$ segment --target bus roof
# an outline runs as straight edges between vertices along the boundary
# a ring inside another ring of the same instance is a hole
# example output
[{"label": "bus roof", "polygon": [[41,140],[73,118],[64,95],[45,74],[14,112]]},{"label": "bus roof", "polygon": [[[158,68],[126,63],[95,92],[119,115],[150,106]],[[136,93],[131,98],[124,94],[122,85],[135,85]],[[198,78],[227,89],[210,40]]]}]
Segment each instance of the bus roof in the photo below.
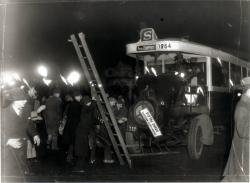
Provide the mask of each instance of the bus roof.
[{"label": "bus roof", "polygon": [[250,67],[250,63],[246,61],[236,57],[230,54],[217,49],[212,48],[198,43],[193,42],[183,39],[174,38],[162,39],[158,39],[153,29],[151,28],[145,28],[147,29],[142,29],[140,35],[140,39],[139,41],[135,43],[131,43],[126,45],[126,51],[128,56],[135,57],[136,54],[145,53],[153,53],[176,52],[180,52],[184,53],[197,55],[202,56],[207,56],[217,58],[218,56],[221,60],[226,61],[233,63],[237,65],[243,65],[247,67]]}]

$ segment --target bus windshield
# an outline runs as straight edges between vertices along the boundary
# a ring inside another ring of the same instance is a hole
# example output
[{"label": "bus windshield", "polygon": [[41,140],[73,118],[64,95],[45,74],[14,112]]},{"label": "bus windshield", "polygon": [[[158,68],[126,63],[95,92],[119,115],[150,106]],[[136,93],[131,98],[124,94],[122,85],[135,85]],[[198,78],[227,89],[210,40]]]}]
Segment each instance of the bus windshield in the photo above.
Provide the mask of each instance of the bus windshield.
[{"label": "bus windshield", "polygon": [[157,77],[160,75],[166,75],[179,76],[182,80],[189,81],[191,81],[196,75],[196,80],[197,84],[201,85],[205,85],[206,83],[206,58],[204,57],[199,56],[195,55],[178,53],[173,53],[165,54],[167,53],[164,53],[160,54],[139,54],[137,58],[144,61],[144,71],[143,75],[151,75]]}]

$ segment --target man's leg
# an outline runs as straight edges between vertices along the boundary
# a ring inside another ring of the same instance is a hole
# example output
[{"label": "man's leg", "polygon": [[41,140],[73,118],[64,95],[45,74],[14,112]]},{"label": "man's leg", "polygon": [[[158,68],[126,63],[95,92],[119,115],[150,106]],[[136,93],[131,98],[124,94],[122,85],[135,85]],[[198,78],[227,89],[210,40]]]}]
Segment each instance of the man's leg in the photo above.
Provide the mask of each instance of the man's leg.
[{"label": "man's leg", "polygon": [[89,147],[88,140],[88,136],[86,132],[82,132],[81,134],[76,135],[75,149],[76,157],[76,165],[74,169],[73,168],[73,172],[84,172],[84,169],[88,162],[86,162],[86,160],[88,153]]},{"label": "man's leg", "polygon": [[93,131],[89,136],[89,141],[90,155],[90,164],[91,164],[95,163],[96,159],[96,155],[95,157],[96,153],[96,135]]},{"label": "man's leg", "polygon": [[114,161],[112,157],[111,148],[110,146],[106,144],[105,146],[104,144],[104,158],[103,162],[106,163],[114,163]]},{"label": "man's leg", "polygon": [[49,134],[48,132],[47,143],[47,149],[51,149],[52,138],[52,134]]},{"label": "man's leg", "polygon": [[25,145],[26,143],[24,140],[23,144],[24,142],[23,146],[19,149],[15,149],[11,147],[5,147],[4,152],[4,157],[2,165],[3,172],[3,176],[13,176],[24,177],[25,174],[29,172],[29,169],[27,165],[26,158],[26,145],[24,147],[24,143]]},{"label": "man's leg", "polygon": [[16,168],[18,168],[22,175],[23,174],[24,176],[27,175],[31,174],[33,170],[29,167],[29,165],[27,161],[27,156],[26,151],[27,153],[27,144],[26,140],[22,140],[22,147],[19,149],[15,149],[11,148],[11,152],[13,156],[14,160],[15,159],[17,166]]},{"label": "man's leg", "polygon": [[69,147],[67,154],[66,160],[68,163],[72,163],[74,156],[73,158],[74,146],[73,144],[70,144]]},{"label": "man's leg", "polygon": [[51,148],[53,150],[58,150],[59,149],[58,146],[58,135],[55,131],[55,134],[52,135],[52,139]]}]

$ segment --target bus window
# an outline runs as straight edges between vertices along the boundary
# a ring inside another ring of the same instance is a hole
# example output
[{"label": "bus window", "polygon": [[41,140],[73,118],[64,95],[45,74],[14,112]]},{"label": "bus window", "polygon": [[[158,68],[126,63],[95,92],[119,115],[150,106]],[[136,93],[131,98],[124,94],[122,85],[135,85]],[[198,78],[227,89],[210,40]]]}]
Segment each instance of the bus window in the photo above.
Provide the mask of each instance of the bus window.
[{"label": "bus window", "polygon": [[232,81],[234,85],[240,84],[241,76],[241,67],[237,65],[233,64],[231,64],[231,81]]},{"label": "bus window", "polygon": [[193,81],[197,80],[197,84],[200,85],[206,85],[206,67],[205,63],[192,63],[191,65],[193,76],[194,76],[191,81],[191,85],[192,85],[192,81]]},{"label": "bus window", "polygon": [[155,75],[156,76],[163,73],[162,70],[162,61],[158,59],[159,58],[155,56],[157,55],[151,54],[144,54],[146,55],[142,55],[142,57],[145,63],[145,68],[144,68],[146,72],[147,73],[151,75]]},{"label": "bus window", "polygon": [[162,74],[162,65],[160,64],[163,64],[159,61],[157,61],[157,63],[154,61],[149,61],[148,63],[147,61],[147,66],[150,72],[151,73],[155,73],[157,75]]},{"label": "bus window", "polygon": [[165,72],[168,74],[174,74],[178,69],[177,65],[173,63],[167,63],[169,64],[165,64]]},{"label": "bus window", "polygon": [[247,77],[247,69],[244,67],[242,67],[242,78]]},{"label": "bus window", "polygon": [[228,72],[228,63],[223,61],[222,62],[217,60],[218,59],[212,58],[212,84],[213,86],[222,87],[228,87],[228,77],[229,79]]}]

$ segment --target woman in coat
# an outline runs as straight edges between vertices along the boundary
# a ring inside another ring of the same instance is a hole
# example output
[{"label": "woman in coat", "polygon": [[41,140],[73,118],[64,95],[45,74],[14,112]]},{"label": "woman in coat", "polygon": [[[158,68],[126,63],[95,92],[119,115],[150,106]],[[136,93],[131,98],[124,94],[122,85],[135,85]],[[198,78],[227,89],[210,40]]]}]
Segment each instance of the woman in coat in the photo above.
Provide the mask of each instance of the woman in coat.
[{"label": "woman in coat", "polygon": [[223,181],[230,182],[228,181],[239,182],[245,181],[249,182],[249,144],[250,140],[249,135],[250,112],[249,114],[250,108],[250,77],[249,77],[242,79],[242,83],[244,87],[244,93],[241,97],[241,98],[236,107],[235,113],[234,118],[235,116],[235,124],[234,135],[232,143],[229,157],[224,172],[224,177]]}]

